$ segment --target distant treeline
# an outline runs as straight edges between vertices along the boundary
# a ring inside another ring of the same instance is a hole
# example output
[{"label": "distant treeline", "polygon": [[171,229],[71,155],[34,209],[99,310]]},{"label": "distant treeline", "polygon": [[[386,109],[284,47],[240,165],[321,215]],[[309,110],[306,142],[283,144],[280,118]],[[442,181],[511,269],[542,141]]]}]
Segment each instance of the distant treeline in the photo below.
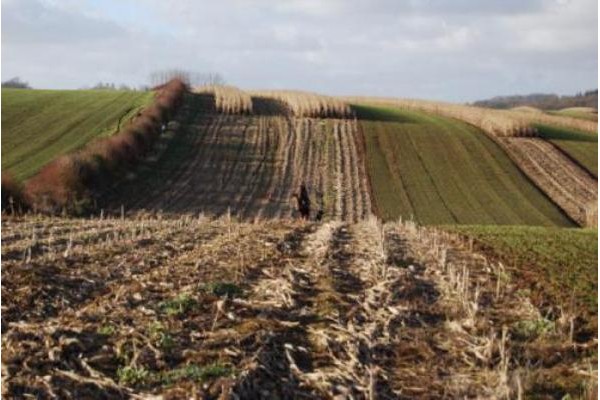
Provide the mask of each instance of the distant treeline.
[{"label": "distant treeline", "polygon": [[28,83],[29,82],[22,81],[19,77],[15,77],[8,80],[2,82],[1,85],[2,88],[12,88],[25,89],[29,89],[31,88]]},{"label": "distant treeline", "polygon": [[[189,87],[194,86],[222,86],[227,83],[221,74],[214,72],[195,72],[178,69],[167,69],[153,72],[149,75],[149,84],[136,87],[125,84],[116,84],[112,82],[99,82],[93,86],[85,86],[80,89],[105,90],[142,91],[147,91],[164,85],[169,82],[176,80],[180,81]],[[1,82],[1,88],[32,89],[28,82],[24,81],[19,77],[15,77]]]},{"label": "distant treeline", "polygon": [[561,96],[554,94],[533,94],[527,95],[499,96],[487,100],[477,101],[471,104],[475,106],[502,109],[507,109],[520,106],[530,106],[545,110],[557,110],[572,107],[592,107],[597,109],[598,99],[598,90],[596,89],[580,93],[578,93],[573,96]]}]

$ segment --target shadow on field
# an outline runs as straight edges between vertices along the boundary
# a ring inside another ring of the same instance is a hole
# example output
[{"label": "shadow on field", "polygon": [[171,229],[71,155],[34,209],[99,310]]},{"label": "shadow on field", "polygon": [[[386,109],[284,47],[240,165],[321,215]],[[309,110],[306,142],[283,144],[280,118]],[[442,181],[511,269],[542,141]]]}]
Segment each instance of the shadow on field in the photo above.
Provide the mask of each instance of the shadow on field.
[{"label": "shadow on field", "polygon": [[598,143],[598,136],[591,133],[579,132],[579,131],[563,128],[544,125],[537,125],[538,131],[541,137],[548,140],[561,140],[579,142]]},{"label": "shadow on field", "polygon": [[191,93],[192,99],[191,103],[193,108],[197,110],[201,110],[202,112],[212,114],[217,112],[215,104],[215,98],[213,94],[201,93]]},{"label": "shadow on field", "polygon": [[289,114],[288,110],[285,104],[278,100],[270,98],[259,96],[252,96],[252,104],[253,114],[258,115],[279,115],[284,116]]},{"label": "shadow on field", "polygon": [[380,106],[371,106],[352,104],[351,107],[353,112],[357,117],[359,119],[364,120],[385,122],[408,123],[419,123],[420,121],[410,116],[407,112],[395,108]]}]

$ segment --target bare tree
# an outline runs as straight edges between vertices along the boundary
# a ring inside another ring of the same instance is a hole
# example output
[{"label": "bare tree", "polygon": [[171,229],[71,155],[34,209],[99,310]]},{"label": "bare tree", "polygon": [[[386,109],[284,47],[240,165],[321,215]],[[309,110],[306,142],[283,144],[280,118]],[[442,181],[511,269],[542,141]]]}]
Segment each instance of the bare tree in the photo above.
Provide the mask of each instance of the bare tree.
[{"label": "bare tree", "polygon": [[152,72],[150,75],[150,83],[152,87],[160,86],[175,78],[180,79],[188,85],[193,86],[216,85],[224,85],[225,81],[221,74],[217,73],[201,73],[193,72],[177,69],[170,69],[168,70],[164,70]]}]

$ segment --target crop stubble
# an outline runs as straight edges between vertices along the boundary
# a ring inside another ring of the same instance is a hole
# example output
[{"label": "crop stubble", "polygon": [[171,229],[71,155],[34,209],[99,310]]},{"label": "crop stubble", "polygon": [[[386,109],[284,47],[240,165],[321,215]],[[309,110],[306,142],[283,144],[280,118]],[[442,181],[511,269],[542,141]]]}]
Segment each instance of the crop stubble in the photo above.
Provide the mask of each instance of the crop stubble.
[{"label": "crop stubble", "polygon": [[[226,217],[215,220],[190,215],[174,218],[139,216],[135,219],[68,220],[52,235],[55,219],[29,217],[2,221],[14,248],[4,251],[3,289],[9,293],[3,315],[3,395],[27,394],[71,398],[105,395],[114,398],[140,398],[154,393],[173,398],[206,397],[289,397],[320,398],[336,395],[358,398],[471,397],[513,398],[546,387],[576,395],[581,388],[594,383],[585,366],[595,344],[570,342],[567,323],[557,318],[552,333],[541,333],[544,340],[519,337],[517,327],[522,322],[543,320],[539,311],[506,279],[501,265],[489,262],[457,237],[409,223],[381,224],[372,218],[355,225],[334,221],[317,224],[288,221],[237,223]],[[52,266],[59,281],[44,281],[44,271]],[[91,239],[83,239],[81,227],[87,227]],[[137,379],[122,373],[135,370]],[[571,384],[561,386],[566,373]],[[211,371],[197,376],[193,371]]]},{"label": "crop stubble", "polygon": [[313,206],[313,217],[319,209],[324,211],[325,217],[353,221],[366,217],[371,210],[368,182],[364,168],[363,154],[359,150],[357,124],[353,120],[294,117],[287,115],[225,115],[196,110],[188,110],[188,119],[183,117],[178,140],[169,146],[186,147],[183,160],[159,160],[155,168],[160,171],[161,180],[149,178],[133,180],[125,195],[110,202],[114,208],[122,202],[127,210],[163,211],[168,213],[203,212],[220,215],[230,212],[245,219],[266,218],[288,218],[295,215],[295,203],[293,196],[303,182],[308,186]]}]

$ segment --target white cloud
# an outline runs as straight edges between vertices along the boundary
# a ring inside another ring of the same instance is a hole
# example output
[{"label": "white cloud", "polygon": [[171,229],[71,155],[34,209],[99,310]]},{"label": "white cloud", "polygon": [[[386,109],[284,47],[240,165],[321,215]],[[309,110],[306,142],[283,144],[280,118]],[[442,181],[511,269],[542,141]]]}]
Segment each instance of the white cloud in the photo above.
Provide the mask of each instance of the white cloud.
[{"label": "white cloud", "polygon": [[221,71],[232,84],[257,88],[287,87],[340,94],[346,93],[470,100],[500,94],[540,91],[572,92],[597,86],[597,4],[595,0],[324,0],[221,0],[217,2],[192,0],[3,0],[2,5],[2,66],[4,77],[18,75],[39,87],[76,87],[102,80],[142,84],[153,69],[175,66],[198,71]]}]

